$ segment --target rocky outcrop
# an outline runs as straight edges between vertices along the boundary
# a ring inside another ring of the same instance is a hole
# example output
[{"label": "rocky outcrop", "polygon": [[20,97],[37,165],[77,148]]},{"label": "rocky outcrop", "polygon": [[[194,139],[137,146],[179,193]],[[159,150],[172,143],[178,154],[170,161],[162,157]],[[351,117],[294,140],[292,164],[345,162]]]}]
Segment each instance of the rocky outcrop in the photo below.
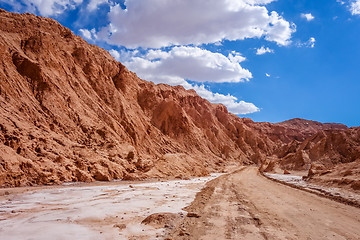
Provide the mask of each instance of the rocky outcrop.
[{"label": "rocky outcrop", "polygon": [[360,159],[360,128],[351,128],[345,131],[337,130],[332,130],[320,131],[300,143],[295,141],[283,146],[281,150],[276,154],[280,158],[280,162],[283,167],[290,169],[307,170],[313,165],[321,166],[325,169],[332,167],[337,164],[353,162],[358,159]]},{"label": "rocky outcrop", "polygon": [[311,183],[328,186],[331,187],[335,187],[345,189],[352,192],[360,193],[360,157],[358,159],[352,162],[342,163],[336,164],[330,167],[324,169],[324,166],[315,164],[311,166],[305,179]]},{"label": "rocky outcrop", "polygon": [[360,127],[355,127],[345,130],[330,130],[320,131],[316,133],[302,142],[294,141],[284,145],[275,152],[273,156],[266,159],[262,164],[261,169],[267,172],[283,170],[308,171],[304,179],[313,183],[344,188],[353,191],[360,191],[360,184],[359,180],[360,172]]}]

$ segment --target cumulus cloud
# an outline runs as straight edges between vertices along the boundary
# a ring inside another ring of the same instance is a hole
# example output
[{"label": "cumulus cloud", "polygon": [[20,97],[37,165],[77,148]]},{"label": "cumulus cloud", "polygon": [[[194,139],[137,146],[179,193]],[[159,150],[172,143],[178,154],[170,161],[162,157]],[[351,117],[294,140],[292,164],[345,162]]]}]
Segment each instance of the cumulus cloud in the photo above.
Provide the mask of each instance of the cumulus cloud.
[{"label": "cumulus cloud", "polygon": [[117,50],[113,49],[112,49],[108,51],[110,52],[110,54],[117,60],[119,61],[120,59],[120,54]]},{"label": "cumulus cloud", "polygon": [[62,14],[65,11],[69,9],[74,9],[84,1],[82,0],[29,0],[25,1],[21,1],[20,5],[18,1],[10,1],[7,3],[14,7],[16,11],[20,11],[22,10],[28,12],[36,13],[38,12],[43,16],[54,16]]},{"label": "cumulus cloud", "polygon": [[261,48],[257,49],[256,54],[258,55],[262,55],[266,53],[274,53],[274,50],[269,48],[270,47],[266,47],[266,49],[263,45]]},{"label": "cumulus cloud", "polygon": [[94,29],[90,30],[86,29],[79,29],[79,32],[82,37],[88,40],[96,40],[97,38],[96,30]]},{"label": "cumulus cloud", "polygon": [[295,25],[289,23],[284,18],[274,11],[269,13],[264,5],[273,1],[269,0],[229,0],[225,1],[211,0],[198,0],[194,1],[188,0],[179,1],[167,0],[151,0],[145,1],[125,0],[126,9],[122,9],[120,3],[110,7],[110,11],[108,15],[110,23],[107,27],[103,28],[99,34],[106,41],[111,44],[119,46],[121,45],[130,48],[158,48],[177,45],[187,45],[192,44],[197,45],[220,42],[223,40],[241,40],[247,38],[257,38],[264,37],[266,40],[275,42],[280,45],[288,45],[292,34],[295,30]]},{"label": "cumulus cloud", "polygon": [[275,0],[245,0],[242,2],[245,2],[252,5],[265,5],[272,2],[277,1]]},{"label": "cumulus cloud", "polygon": [[229,94],[225,95],[217,93],[214,93],[207,89],[206,89],[204,85],[192,85],[190,88],[194,89],[197,93],[200,96],[208,100],[213,103],[221,103],[225,105],[228,109],[231,112],[235,114],[247,114],[257,112],[259,111],[259,108],[254,105],[253,103],[249,103],[244,101],[239,101],[236,97]]},{"label": "cumulus cloud", "polygon": [[97,7],[103,4],[109,3],[108,0],[90,0],[90,1],[87,6],[87,8],[86,6],[87,10],[92,12],[93,11],[97,10],[99,8]]},{"label": "cumulus cloud", "polygon": [[92,35],[91,32],[87,29],[80,29],[79,31],[82,37],[86,39],[92,39]]},{"label": "cumulus cloud", "polygon": [[307,20],[307,21],[311,21],[315,19],[315,17],[310,13],[305,13],[307,14],[303,13],[301,15],[302,19],[303,18]]},{"label": "cumulus cloud", "polygon": [[265,35],[265,39],[269,41],[273,41],[277,43],[278,45],[282,45],[284,46],[289,45],[291,41],[290,40],[292,33],[296,31],[296,25],[293,23],[291,24],[278,15],[278,13],[274,11],[272,11],[270,16],[269,19],[270,20],[268,30]]},{"label": "cumulus cloud", "polygon": [[360,15],[360,0],[356,0],[356,1],[351,2],[350,6],[350,10],[352,14],[353,15]]},{"label": "cumulus cloud", "polygon": [[176,84],[186,79],[197,82],[215,82],[219,83],[226,82],[241,82],[249,80],[252,76],[250,71],[241,67],[240,63],[246,59],[238,53],[234,52],[229,53],[228,56],[218,53],[214,53],[198,47],[184,46],[179,47],[173,47],[170,51],[156,50],[149,50],[146,54],[142,55],[137,51],[126,59],[122,58],[123,63],[131,70],[135,72],[143,78],[157,83],[162,82],[172,84]]}]

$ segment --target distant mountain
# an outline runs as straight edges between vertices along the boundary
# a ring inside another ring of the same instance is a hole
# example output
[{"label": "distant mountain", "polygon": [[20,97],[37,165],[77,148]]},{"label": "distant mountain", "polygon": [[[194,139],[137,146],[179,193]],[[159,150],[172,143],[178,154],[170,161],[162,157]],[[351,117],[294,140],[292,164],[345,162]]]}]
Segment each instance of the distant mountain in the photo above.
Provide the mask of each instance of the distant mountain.
[{"label": "distant mountain", "polygon": [[315,131],[326,130],[345,130],[349,128],[346,125],[338,123],[322,123],[315,121],[298,118],[294,118],[289,120],[278,123],[277,125],[280,125],[287,126],[304,130],[311,130]]},{"label": "distant mountain", "polygon": [[256,129],[259,132],[268,136],[272,141],[279,142],[277,141],[288,143],[294,140],[303,141],[314,134],[319,131],[326,130],[345,130],[349,128],[345,125],[337,123],[322,123],[315,121],[307,120],[298,118],[294,118],[283,122],[277,123],[271,124],[273,123],[261,122],[254,123],[251,121],[249,121],[249,126]]}]

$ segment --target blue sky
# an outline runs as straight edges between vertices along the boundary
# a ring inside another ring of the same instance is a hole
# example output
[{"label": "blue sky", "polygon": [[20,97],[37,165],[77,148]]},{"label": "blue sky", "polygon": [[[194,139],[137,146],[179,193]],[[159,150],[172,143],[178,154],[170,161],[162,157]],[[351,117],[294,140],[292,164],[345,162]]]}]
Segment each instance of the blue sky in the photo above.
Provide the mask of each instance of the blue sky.
[{"label": "blue sky", "polygon": [[55,19],[91,43],[106,49],[117,59],[142,78],[157,83],[179,84],[187,88],[193,88],[202,96],[213,102],[222,103],[232,112],[242,117],[249,117],[256,121],[278,122],[297,117],[324,122],[339,122],[351,126],[360,126],[360,0],[236,0],[219,1],[215,0],[149,0],[145,1],[133,0],[120,1],[104,0],[29,0],[25,1],[11,0],[0,0],[0,8],[15,12],[30,12]]}]

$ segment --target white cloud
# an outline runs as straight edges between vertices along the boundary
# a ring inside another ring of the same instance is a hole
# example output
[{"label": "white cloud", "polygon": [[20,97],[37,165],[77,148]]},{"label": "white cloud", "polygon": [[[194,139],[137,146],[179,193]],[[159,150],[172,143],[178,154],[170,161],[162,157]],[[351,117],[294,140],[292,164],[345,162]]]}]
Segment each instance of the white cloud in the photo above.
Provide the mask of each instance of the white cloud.
[{"label": "white cloud", "polygon": [[360,15],[360,0],[349,0],[348,2],[340,0],[336,0],[339,4],[343,5],[347,5],[346,6],[353,16],[354,15]]},{"label": "white cloud", "polygon": [[212,0],[184,0],[180,1],[168,0],[151,0],[145,1],[125,0],[126,9],[124,11],[119,4],[110,7],[110,11],[108,15],[110,23],[107,27],[103,28],[99,36],[109,43],[118,46],[122,45],[128,48],[159,48],[167,46],[212,43],[220,42],[223,40],[241,40],[247,38],[256,38],[265,37],[266,40],[275,42],[280,45],[288,45],[290,42],[291,35],[295,30],[295,25],[291,24],[285,20],[278,13],[274,12],[269,13],[264,5],[273,0],[228,0],[224,1]]},{"label": "white cloud", "polygon": [[92,39],[91,32],[87,29],[80,29],[79,31],[82,37],[86,39]]},{"label": "white cloud", "polygon": [[96,40],[97,38],[96,30],[94,29],[89,30],[87,29],[79,29],[79,31],[82,37],[88,40]]},{"label": "white cloud", "polygon": [[241,67],[240,63],[246,59],[238,53],[233,52],[226,56],[219,53],[215,53],[196,47],[182,46],[173,48],[169,51],[157,50],[149,50],[145,55],[141,55],[137,52],[131,56],[125,56],[127,59],[122,58],[123,64],[143,78],[156,83],[165,82],[173,85],[188,79],[189,80],[199,82],[241,82],[249,80],[252,76],[250,71]]},{"label": "white cloud", "polygon": [[261,48],[257,49],[256,54],[258,55],[262,55],[266,53],[274,53],[274,50],[269,48],[270,47],[266,47],[266,49],[263,45]]},{"label": "white cloud", "polygon": [[16,1],[9,1],[9,4],[14,7],[17,11],[23,10],[28,12],[35,13],[36,13],[37,10],[42,16],[55,16],[61,14],[65,11],[69,9],[74,9],[84,1],[82,0],[29,0],[25,1],[21,1],[21,5]]},{"label": "white cloud", "polygon": [[[226,95],[211,92],[210,90],[206,89],[204,85],[192,85],[190,88],[194,89],[197,93],[200,96],[208,100],[213,103],[221,103],[225,105],[228,109],[231,112],[235,114],[247,114],[257,112],[261,110],[252,103],[250,103],[243,101],[238,101],[238,99],[230,94]],[[186,86],[183,87],[187,88]]]},{"label": "white cloud", "polygon": [[305,13],[307,14],[303,13],[301,15],[302,19],[303,18],[307,20],[307,21],[311,21],[315,19],[315,17],[310,13]]},{"label": "white cloud", "polygon": [[313,48],[315,47],[316,39],[314,37],[310,37],[308,41],[304,42],[300,42],[295,45],[298,47],[306,47]]},{"label": "white cloud", "polygon": [[282,45],[284,46],[290,44],[290,40],[292,33],[296,31],[296,25],[293,23],[291,24],[278,15],[278,13],[274,11],[272,11],[269,20],[270,20],[268,29],[271,29],[266,32],[265,39],[269,41],[273,41],[277,43],[278,45]]},{"label": "white cloud", "polygon": [[356,0],[356,1],[351,2],[350,6],[350,10],[352,14],[353,15],[360,15],[360,0]]},{"label": "white cloud", "polygon": [[120,53],[116,50],[112,49],[108,51],[110,52],[110,53],[118,62],[120,59]]},{"label": "white cloud", "polygon": [[267,73],[265,73],[266,77],[271,77],[271,75]]},{"label": "white cloud", "polygon": [[98,9],[98,6],[103,4],[108,3],[108,0],[90,0],[90,1],[87,6],[87,10],[92,11],[94,11]]},{"label": "white cloud", "polygon": [[265,5],[272,2],[277,1],[275,0],[245,0],[247,1],[243,1],[249,4],[256,5]]},{"label": "white cloud", "polygon": [[306,42],[306,46],[311,47],[309,48],[314,48],[315,44],[316,41],[314,37],[312,37]]}]

